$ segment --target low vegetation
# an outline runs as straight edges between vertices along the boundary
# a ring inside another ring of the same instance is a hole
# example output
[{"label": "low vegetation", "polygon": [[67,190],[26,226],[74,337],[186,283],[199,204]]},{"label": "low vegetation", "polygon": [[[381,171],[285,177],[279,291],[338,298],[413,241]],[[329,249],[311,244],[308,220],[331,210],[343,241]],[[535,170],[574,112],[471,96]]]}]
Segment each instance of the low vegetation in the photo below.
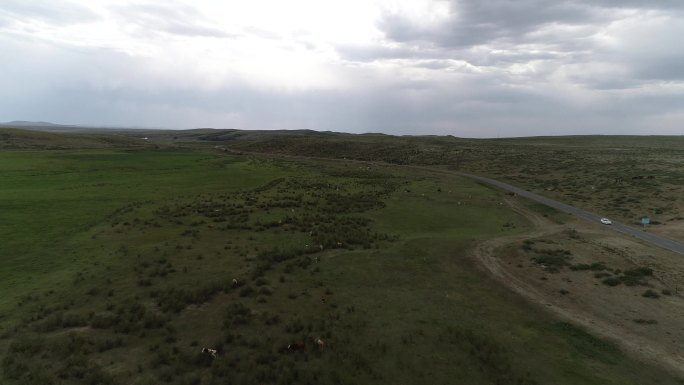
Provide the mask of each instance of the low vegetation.
[{"label": "low vegetation", "polygon": [[[682,171],[683,139],[679,137],[591,136],[514,138],[489,140],[466,139],[450,137],[394,137],[386,135],[328,135],[296,134],[287,136],[251,133],[250,135],[223,137],[217,135],[210,137],[194,137],[223,143],[232,149],[265,153],[389,162],[394,164],[439,166],[457,170],[490,176],[579,207],[628,223],[639,226],[644,215],[651,218],[651,231],[665,232],[676,239],[682,231],[666,230],[669,226],[679,227],[683,218],[684,175]],[[544,213],[556,222],[562,222],[563,218],[552,212]],[[542,206],[539,211],[550,210]]]},{"label": "low vegetation", "polygon": [[[610,268],[605,262],[577,263],[572,263],[573,259],[572,253],[568,250],[561,248],[538,248],[534,246],[538,243],[553,243],[552,241],[538,240],[526,240],[521,243],[521,248],[526,254],[531,255],[530,260],[544,270],[550,273],[558,273],[566,268],[571,271],[580,272],[584,271],[593,272],[593,277],[600,280],[604,285],[611,286],[625,285],[626,286],[649,286],[649,280],[653,275],[653,269],[646,267],[637,267],[623,271],[619,269]],[[642,296],[652,298],[657,298],[661,295],[652,290],[648,290]],[[670,293],[669,289],[663,289],[665,292]]]},{"label": "low vegetation", "polygon": [[[561,322],[492,281],[468,255],[477,240],[526,231],[526,221],[502,205],[500,193],[467,180],[368,164],[282,159],[191,149],[125,149],[0,153],[0,168],[6,175],[0,201],[9,202],[2,212],[13,225],[0,225],[0,254],[7,257],[0,269],[3,297],[0,301],[0,375],[2,384],[215,384],[236,383],[309,384],[428,383],[497,384],[604,384],[677,383],[671,375],[626,357],[615,345],[571,324]],[[573,256],[564,249],[529,244],[535,263],[555,269],[606,271],[573,263]],[[644,269],[621,273],[625,284],[647,280],[650,274]]]}]

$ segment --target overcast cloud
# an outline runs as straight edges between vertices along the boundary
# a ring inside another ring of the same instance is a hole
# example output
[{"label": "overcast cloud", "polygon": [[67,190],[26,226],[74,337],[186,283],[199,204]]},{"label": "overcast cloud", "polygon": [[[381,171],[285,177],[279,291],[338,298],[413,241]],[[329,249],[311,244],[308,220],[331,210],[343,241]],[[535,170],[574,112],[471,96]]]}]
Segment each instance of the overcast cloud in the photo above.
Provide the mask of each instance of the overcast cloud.
[{"label": "overcast cloud", "polygon": [[31,120],[75,124],[180,128],[305,129],[402,134],[445,134],[470,137],[578,134],[681,134],[684,121],[684,50],[680,41],[684,33],[684,2],[620,0],[587,1],[497,0],[347,0],[338,2],[313,0],[228,2],[213,1],[3,0],[0,4],[0,121]]}]

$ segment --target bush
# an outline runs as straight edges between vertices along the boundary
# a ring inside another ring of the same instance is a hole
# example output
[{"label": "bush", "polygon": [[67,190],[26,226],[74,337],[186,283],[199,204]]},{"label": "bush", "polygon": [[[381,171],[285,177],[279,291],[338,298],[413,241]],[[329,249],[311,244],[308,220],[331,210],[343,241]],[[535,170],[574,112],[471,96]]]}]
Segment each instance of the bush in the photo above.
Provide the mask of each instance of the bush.
[{"label": "bush", "polygon": [[534,242],[529,240],[525,240],[527,241],[524,241],[521,247],[524,251],[532,251]]},{"label": "bush", "polygon": [[225,311],[224,320],[224,327],[228,329],[241,325],[246,325],[250,323],[252,318],[252,314],[250,309],[241,303],[233,303],[228,306]]},{"label": "bush", "polygon": [[619,279],[614,277],[610,277],[603,280],[602,281],[605,285],[612,286],[616,286],[622,283],[623,282]]},{"label": "bush", "polygon": [[173,288],[152,292],[153,297],[157,297],[157,303],[164,312],[179,312],[184,309],[187,305],[194,304],[200,304],[206,302],[220,292],[226,292],[231,285],[227,282],[215,282],[208,283],[203,286],[193,289],[181,289]]},{"label": "bush", "polygon": [[[634,269],[628,270],[621,273],[620,270],[615,270],[614,273],[619,276],[607,278],[602,281],[605,284],[609,286],[616,286],[622,283],[628,286],[645,285],[647,284],[647,278],[653,274],[653,270],[647,267],[639,267]],[[595,273],[595,278],[602,278],[604,272]]]},{"label": "bush", "polygon": [[168,318],[162,315],[153,313],[148,311],[143,318],[143,327],[147,329],[155,329],[163,327],[168,322]]},{"label": "bush", "polygon": [[660,297],[660,295],[656,292],[652,290],[648,289],[650,290],[647,290],[641,295],[646,298],[651,298],[656,299]]},{"label": "bush", "polygon": [[305,327],[304,323],[299,319],[295,319],[285,325],[284,329],[286,333],[295,334],[301,332]]},{"label": "bush", "polygon": [[251,295],[255,293],[255,291],[251,285],[247,285],[242,288],[239,293],[240,297],[246,297]]},{"label": "bush", "polygon": [[467,354],[467,358],[474,367],[479,369],[480,373],[488,379],[487,383],[500,384],[537,385],[536,381],[527,375],[519,375],[514,368],[511,357],[506,348],[495,339],[488,335],[481,334],[473,330],[455,326],[448,326],[439,337],[439,343],[445,343],[449,344],[451,348],[458,349]]},{"label": "bush", "polygon": [[543,265],[544,269],[548,271],[553,273],[558,272],[564,267],[568,265],[571,258],[571,254],[568,250],[558,249],[553,250],[549,249],[535,251],[540,255],[531,258],[534,263],[541,265]]},{"label": "bush", "polygon": [[587,264],[575,264],[571,266],[570,267],[571,270],[576,271],[586,270],[597,271],[602,271],[607,269],[607,268],[604,263],[605,262],[593,262],[595,263]]},{"label": "bush", "polygon": [[65,313],[62,319],[62,327],[65,328],[77,327],[86,326],[88,323],[85,316],[80,314],[72,313]]},{"label": "bush", "polygon": [[119,318],[117,315],[110,312],[102,312],[94,315],[91,321],[91,327],[101,329],[107,329],[112,327],[119,322]]},{"label": "bush", "polygon": [[623,273],[623,276],[620,277],[624,284],[628,286],[645,285],[645,278],[652,276],[653,270],[647,267],[640,267],[634,269],[628,270]]},{"label": "bush", "polygon": [[268,296],[272,295],[273,291],[273,290],[271,287],[267,286],[262,286],[258,291],[258,293],[264,295]]}]

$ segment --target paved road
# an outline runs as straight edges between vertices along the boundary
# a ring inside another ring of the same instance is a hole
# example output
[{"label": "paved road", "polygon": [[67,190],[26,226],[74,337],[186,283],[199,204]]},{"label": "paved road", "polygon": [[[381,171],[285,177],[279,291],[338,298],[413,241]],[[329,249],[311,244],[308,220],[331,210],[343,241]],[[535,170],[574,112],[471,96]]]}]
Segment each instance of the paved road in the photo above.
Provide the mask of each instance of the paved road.
[{"label": "paved road", "polygon": [[[519,188],[512,185],[488,178],[454,171],[451,173],[479,181],[499,188],[513,192],[519,195],[536,201],[546,205],[599,224],[602,216],[591,213],[557,201]],[[665,249],[684,254],[684,244],[646,232],[619,222],[613,221],[612,226],[606,226],[614,230],[643,240]]]}]

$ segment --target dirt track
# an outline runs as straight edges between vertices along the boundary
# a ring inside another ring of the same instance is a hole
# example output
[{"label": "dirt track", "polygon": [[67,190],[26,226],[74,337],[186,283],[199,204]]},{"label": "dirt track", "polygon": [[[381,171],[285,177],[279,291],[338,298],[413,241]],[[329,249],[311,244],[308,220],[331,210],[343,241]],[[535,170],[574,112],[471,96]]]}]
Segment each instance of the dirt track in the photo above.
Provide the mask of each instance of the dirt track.
[{"label": "dirt track", "polygon": [[585,327],[594,334],[610,340],[620,346],[624,352],[635,358],[662,368],[680,375],[684,375],[684,356],[662,346],[646,336],[633,333],[620,325],[603,317],[599,314],[593,314],[580,307],[564,301],[558,301],[556,297],[535,286],[532,279],[526,279],[516,274],[497,257],[497,250],[504,246],[527,239],[539,237],[560,232],[565,227],[553,223],[540,215],[530,210],[514,198],[508,198],[506,203],[514,210],[527,218],[533,224],[534,229],[526,234],[497,238],[480,243],[477,247],[474,254],[484,268],[498,281],[534,303],[539,304],[560,317],[581,325]]}]

